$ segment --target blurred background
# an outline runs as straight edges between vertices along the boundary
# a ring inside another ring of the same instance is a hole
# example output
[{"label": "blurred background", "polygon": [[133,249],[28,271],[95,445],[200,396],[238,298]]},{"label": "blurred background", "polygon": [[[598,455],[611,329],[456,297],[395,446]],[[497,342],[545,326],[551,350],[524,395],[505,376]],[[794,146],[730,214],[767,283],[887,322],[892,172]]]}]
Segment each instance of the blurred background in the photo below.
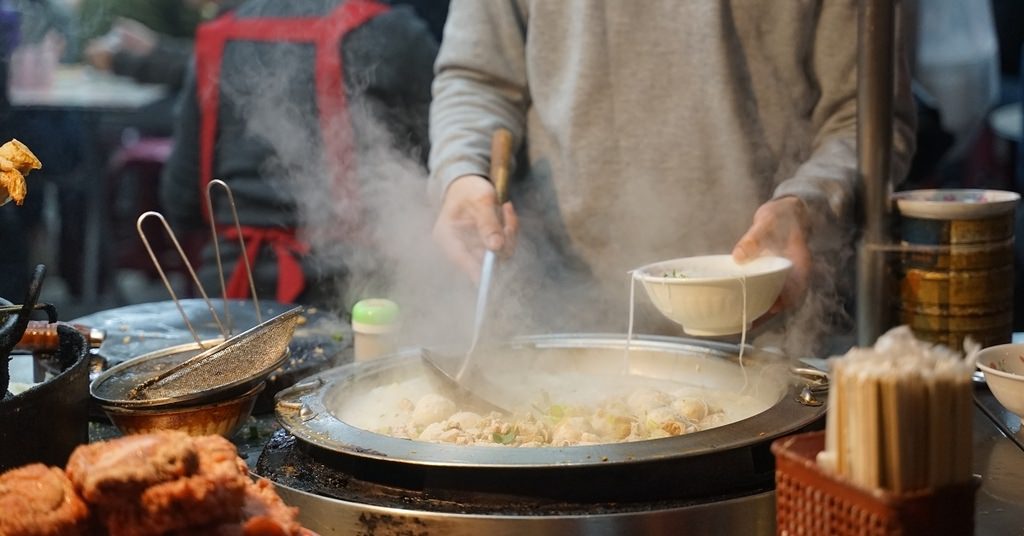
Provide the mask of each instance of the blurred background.
[{"label": "blurred background", "polygon": [[[176,108],[193,56],[196,27],[243,5],[242,0],[0,0],[0,140],[19,139],[33,150],[45,166],[29,177],[29,194],[23,206],[0,206],[0,295],[19,303],[26,290],[31,269],[38,262],[49,267],[42,300],[55,304],[64,320],[123,305],[168,299],[168,295],[134,227],[137,216],[148,210],[162,210],[159,193],[162,172],[172,151]],[[412,10],[438,42],[441,37],[449,0],[396,0],[381,2]],[[153,248],[167,270],[172,284],[184,297],[197,295],[176,253],[160,232],[150,232]],[[197,262],[204,235],[183,233],[182,240],[193,262]],[[313,9],[326,1],[310,0]]]}]

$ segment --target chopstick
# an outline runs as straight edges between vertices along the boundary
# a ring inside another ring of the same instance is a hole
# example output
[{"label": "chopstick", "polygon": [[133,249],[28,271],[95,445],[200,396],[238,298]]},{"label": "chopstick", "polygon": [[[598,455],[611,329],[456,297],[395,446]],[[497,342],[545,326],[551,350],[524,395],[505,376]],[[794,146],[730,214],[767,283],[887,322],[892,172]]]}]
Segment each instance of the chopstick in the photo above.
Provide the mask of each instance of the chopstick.
[{"label": "chopstick", "polygon": [[907,328],[897,328],[884,336],[872,349],[854,348],[845,357],[832,359],[832,386],[829,396],[825,449],[818,457],[818,464],[862,487],[904,493],[964,483],[970,480],[973,418],[972,355],[965,359],[943,347],[935,347],[914,339]]}]

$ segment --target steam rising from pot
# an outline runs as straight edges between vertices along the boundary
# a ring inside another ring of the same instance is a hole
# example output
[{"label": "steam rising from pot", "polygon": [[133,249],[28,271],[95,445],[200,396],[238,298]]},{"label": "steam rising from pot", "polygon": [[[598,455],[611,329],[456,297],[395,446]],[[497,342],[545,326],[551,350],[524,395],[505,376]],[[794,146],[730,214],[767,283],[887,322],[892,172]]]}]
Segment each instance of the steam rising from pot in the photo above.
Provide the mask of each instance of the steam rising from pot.
[{"label": "steam rising from pot", "polygon": [[[320,154],[319,129],[301,120],[315,110],[315,104],[289,101],[293,83],[311,83],[310,76],[288,67],[299,64],[300,47],[280,47],[279,56],[252,62],[246,69],[252,76],[245,93],[233,96],[252,136],[263,141],[276,155],[267,165],[269,173],[283,178],[275,184],[290,191],[299,207],[300,221],[317,263],[323,269],[346,266],[344,293],[336,298],[337,310],[348,310],[354,302],[366,297],[388,297],[398,302],[403,312],[402,344],[422,346],[468,342],[475,287],[445,259],[430,237],[438,202],[428,197],[424,153],[409,148],[410,135],[383,122],[380,103],[362,91],[373,74],[372,69],[359,80],[350,80],[349,110],[358,148],[355,172],[360,187],[359,203],[326,195],[330,174]],[[621,169],[619,191],[601,197],[617,201],[596,211],[586,220],[560,224],[554,186],[539,173],[529,178],[514,172],[511,193],[523,227],[516,255],[500,263],[495,295],[498,335],[549,332],[626,332],[628,317],[629,269],[659,260],[681,256],[728,252],[748,227],[756,207],[770,197],[773,184],[790,177],[795,168],[782,166],[772,177],[752,178],[723,171],[719,176],[691,184],[681,182],[686,170],[663,169],[650,155],[637,154],[635,169]],[[775,346],[796,357],[815,354],[821,333],[850,325],[842,307],[850,275],[836,269],[851,264],[853,231],[837,225],[815,225],[814,265],[809,294],[799,308],[773,324],[773,331],[754,343]],[[586,262],[560,246],[570,233],[568,228],[606,246],[599,262]],[[649,303],[638,305],[638,331],[682,336],[680,328],[662,318]],[[357,212],[368,234],[362,243],[338,237],[338,219]],[[685,202],[668,210],[652,210],[681,188],[686,188]],[[794,140],[784,150],[805,158],[810,149],[810,140]],[[663,232],[651,232],[666,226],[679,231],[668,244]],[[642,180],[636,175],[644,168],[657,175],[657,180]],[[425,125],[426,116],[403,118],[408,125]],[[592,282],[594,273],[610,283],[602,287]],[[545,161],[533,161],[530,167],[547,171]],[[701,159],[700,148],[682,148],[693,153]],[[521,153],[520,163],[530,158]]]}]

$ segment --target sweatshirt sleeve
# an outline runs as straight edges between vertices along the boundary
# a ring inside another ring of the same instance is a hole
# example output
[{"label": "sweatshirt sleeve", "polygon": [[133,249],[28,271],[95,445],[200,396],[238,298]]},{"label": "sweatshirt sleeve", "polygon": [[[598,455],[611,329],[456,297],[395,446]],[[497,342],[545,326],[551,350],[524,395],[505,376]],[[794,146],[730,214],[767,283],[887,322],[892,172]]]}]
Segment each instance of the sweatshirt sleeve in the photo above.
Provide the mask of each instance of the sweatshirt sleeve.
[{"label": "sweatshirt sleeve", "polygon": [[129,77],[141,83],[165,85],[174,89],[180,88],[193,51],[192,40],[161,36],[152,52],[146,55],[140,55],[125,51],[119,51],[113,55],[112,71],[116,74]]},{"label": "sweatshirt sleeve", "polygon": [[431,154],[428,162],[431,171],[429,188],[432,199],[441,199],[449,184],[458,177],[469,174],[488,175],[491,133],[502,126],[512,132],[516,145],[523,139],[529,95],[527,83],[525,50],[526,10],[517,0],[452,0],[436,67],[430,115]]},{"label": "sweatshirt sleeve", "polygon": [[[815,215],[844,223],[852,222],[859,189],[856,146],[857,84],[857,2],[852,0],[830,1],[823,2],[808,67],[822,94],[813,110],[812,121],[815,131],[811,156],[796,171],[794,175],[777,186],[773,197],[796,196],[805,201]],[[894,124],[891,180],[896,183],[906,175],[914,149],[916,121],[915,108],[910,87],[910,77],[903,29],[899,28],[897,33],[898,53],[894,107]],[[902,15],[896,20],[906,20]]]}]

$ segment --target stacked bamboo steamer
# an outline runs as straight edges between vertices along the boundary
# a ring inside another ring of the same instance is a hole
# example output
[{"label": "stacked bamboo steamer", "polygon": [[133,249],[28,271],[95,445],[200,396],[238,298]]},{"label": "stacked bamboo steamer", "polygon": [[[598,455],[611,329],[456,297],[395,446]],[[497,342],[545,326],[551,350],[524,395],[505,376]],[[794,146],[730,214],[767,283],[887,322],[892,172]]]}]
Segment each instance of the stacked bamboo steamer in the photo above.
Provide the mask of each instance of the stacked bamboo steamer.
[{"label": "stacked bamboo steamer", "polygon": [[897,315],[901,322],[910,326],[919,338],[961,349],[965,337],[970,336],[984,346],[1010,342],[1013,330],[1014,240],[1015,210],[1020,196],[1013,191],[955,189],[951,190],[913,190],[895,194],[899,214],[900,254],[898,274],[900,293]]}]

